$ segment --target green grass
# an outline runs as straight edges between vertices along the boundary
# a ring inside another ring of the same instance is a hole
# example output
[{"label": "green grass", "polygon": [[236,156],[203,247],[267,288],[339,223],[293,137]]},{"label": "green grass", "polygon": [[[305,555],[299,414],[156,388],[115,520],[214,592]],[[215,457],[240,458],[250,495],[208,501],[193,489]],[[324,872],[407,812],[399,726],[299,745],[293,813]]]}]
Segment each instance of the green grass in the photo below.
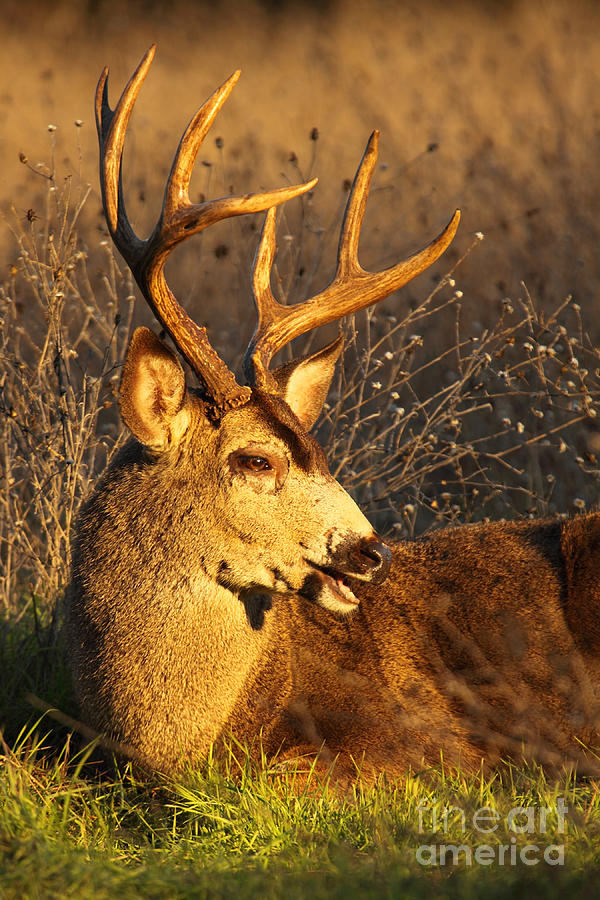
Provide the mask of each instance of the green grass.
[{"label": "green grass", "polygon": [[[209,761],[202,772],[190,773],[180,782],[157,779],[143,784],[127,770],[108,776],[89,763],[96,751],[74,754],[67,743],[49,753],[50,732],[40,737],[51,724],[46,720],[23,732],[11,750],[6,744],[0,762],[0,897],[16,897],[228,897],[422,897],[531,896],[534,890],[545,897],[593,896],[595,881],[600,875],[600,805],[596,784],[565,773],[553,782],[538,767],[509,767],[493,774],[466,775],[443,768],[410,774],[396,783],[360,784],[342,793],[317,777],[298,778],[298,772],[254,768],[238,747],[226,762]],[[492,846],[496,860],[498,844],[509,844],[514,837],[518,854],[526,844],[538,845],[539,864],[500,865],[465,865],[465,850],[461,851],[459,865],[423,867],[415,856],[420,845]],[[535,807],[535,833],[515,834],[507,823],[507,815],[514,806]],[[484,806],[498,811],[497,831],[484,835],[472,825],[473,813]],[[542,860],[544,848],[553,844],[564,845],[564,866],[549,866]],[[562,796],[568,808],[564,834],[557,830],[556,803]],[[548,808],[546,834],[539,832],[539,808]],[[444,808],[459,807],[448,814],[444,834]],[[438,830],[432,829],[435,810]]]}]

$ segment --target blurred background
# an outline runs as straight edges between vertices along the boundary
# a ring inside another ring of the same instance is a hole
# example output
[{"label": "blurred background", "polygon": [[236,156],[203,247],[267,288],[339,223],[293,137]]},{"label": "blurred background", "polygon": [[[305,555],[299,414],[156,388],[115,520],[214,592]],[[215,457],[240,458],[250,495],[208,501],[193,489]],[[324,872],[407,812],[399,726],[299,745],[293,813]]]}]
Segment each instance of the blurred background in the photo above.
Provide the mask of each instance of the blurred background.
[{"label": "blurred background", "polygon": [[[142,230],[153,222],[177,139],[200,102],[237,67],[244,74],[202,151],[195,183],[196,191],[218,195],[232,183],[237,191],[249,191],[316,174],[321,179],[313,202],[322,226],[332,234],[324,259],[323,279],[331,273],[345,178],[351,179],[371,129],[381,130],[380,164],[365,222],[362,255],[365,265],[382,266],[427,242],[459,205],[465,214],[454,252],[460,254],[479,230],[489,239],[463,266],[461,276],[482,315],[519,290],[522,279],[540,302],[561,300],[569,294],[594,313],[600,263],[598,232],[600,123],[600,7],[594,3],[568,2],[343,2],[320,3],[234,2],[140,2],[36,3],[2,0],[2,53],[0,59],[0,209],[23,215],[43,202],[43,187],[18,159],[21,152],[33,166],[50,163],[52,142],[57,175],[76,173],[93,188],[85,219],[101,228],[92,97],[101,68],[110,66],[113,101],[150,43],[158,42],[158,54],[138,102],[127,147],[126,180],[130,212]],[[210,250],[227,242],[231,225],[206,237]],[[13,247],[5,234],[0,255],[8,265]],[[224,138],[222,152],[214,144],[216,135]]]}]

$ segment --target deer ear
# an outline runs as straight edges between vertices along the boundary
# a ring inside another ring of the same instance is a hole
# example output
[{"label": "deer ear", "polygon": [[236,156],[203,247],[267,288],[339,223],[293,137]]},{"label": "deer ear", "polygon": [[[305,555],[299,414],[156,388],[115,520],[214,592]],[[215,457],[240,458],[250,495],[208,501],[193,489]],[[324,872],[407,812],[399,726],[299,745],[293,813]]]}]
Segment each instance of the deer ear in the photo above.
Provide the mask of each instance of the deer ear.
[{"label": "deer ear", "polygon": [[128,349],[120,386],[120,408],[123,419],[135,437],[143,444],[154,450],[164,450],[180,440],[189,423],[189,414],[185,407],[186,385],[184,372],[180,362],[150,329],[140,327],[134,332]]},{"label": "deer ear", "polygon": [[335,365],[343,347],[343,337],[341,333],[335,340],[324,348],[309,356],[291,362],[277,369],[272,372],[282,396],[307,431],[315,424],[326,398],[335,369]]}]

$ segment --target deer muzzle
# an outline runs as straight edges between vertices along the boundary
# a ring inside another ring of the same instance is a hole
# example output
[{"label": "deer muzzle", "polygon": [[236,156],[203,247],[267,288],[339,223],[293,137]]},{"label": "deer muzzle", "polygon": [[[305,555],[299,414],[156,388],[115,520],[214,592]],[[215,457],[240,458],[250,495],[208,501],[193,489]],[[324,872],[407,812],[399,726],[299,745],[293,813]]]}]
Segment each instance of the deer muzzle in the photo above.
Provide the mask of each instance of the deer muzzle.
[{"label": "deer muzzle", "polygon": [[376,536],[363,538],[357,543],[340,545],[332,556],[332,566],[337,570],[351,577],[375,584],[382,584],[388,577],[391,565],[392,555],[390,548]]}]

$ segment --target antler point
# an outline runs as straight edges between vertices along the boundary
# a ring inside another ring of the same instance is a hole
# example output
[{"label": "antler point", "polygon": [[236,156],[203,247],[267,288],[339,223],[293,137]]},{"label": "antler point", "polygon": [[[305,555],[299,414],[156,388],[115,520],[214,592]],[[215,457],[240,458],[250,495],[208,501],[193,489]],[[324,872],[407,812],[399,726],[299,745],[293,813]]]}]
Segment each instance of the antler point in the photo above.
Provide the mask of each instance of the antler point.
[{"label": "antler point", "polygon": [[223,86],[224,87],[228,86],[231,91],[237,83],[242,73],[241,69],[236,69],[232,74],[225,82]]},{"label": "antler point", "polygon": [[372,133],[369,140],[369,145],[372,147],[377,148],[379,140],[380,132],[377,128]]},{"label": "antler point", "polygon": [[461,215],[462,215],[461,211],[458,207],[454,213],[447,227],[447,230],[452,230],[454,234],[458,228],[459,224],[461,220]]}]

